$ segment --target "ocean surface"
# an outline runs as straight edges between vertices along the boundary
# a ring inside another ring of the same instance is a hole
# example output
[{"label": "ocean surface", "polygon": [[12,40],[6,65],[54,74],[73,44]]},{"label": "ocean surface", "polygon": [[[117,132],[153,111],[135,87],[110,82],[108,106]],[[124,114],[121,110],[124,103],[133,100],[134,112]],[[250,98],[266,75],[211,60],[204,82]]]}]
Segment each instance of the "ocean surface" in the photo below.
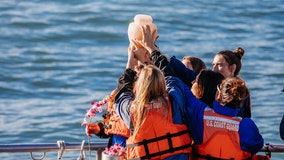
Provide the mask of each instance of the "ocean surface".
[{"label": "ocean surface", "polygon": [[[56,143],[58,139],[67,142],[80,142],[87,139],[83,127],[81,126],[86,110],[90,108],[90,101],[100,101],[115,88],[119,77],[125,68],[127,59],[128,37],[127,32],[128,26],[136,14],[148,14],[152,16],[160,37],[157,44],[164,53],[181,59],[185,54],[200,57],[210,70],[214,54],[221,50],[233,50],[238,47],[245,48],[242,71],[239,76],[246,81],[251,93],[252,103],[252,116],[267,144],[284,144],[279,135],[279,124],[284,112],[284,92],[280,92],[284,86],[284,1],[278,0],[249,0],[231,1],[227,0],[207,1],[170,0],[166,1],[92,0],[70,0],[66,1],[50,0],[0,0],[0,7],[0,144],[39,143]],[[0,153],[0,159],[30,159],[29,153]],[[63,155],[63,159],[75,159],[79,156],[79,152],[67,152]],[[272,160],[279,160],[284,159],[284,153],[272,153]],[[57,153],[47,152],[46,159],[57,159]],[[94,136],[90,141],[107,141]]]}]

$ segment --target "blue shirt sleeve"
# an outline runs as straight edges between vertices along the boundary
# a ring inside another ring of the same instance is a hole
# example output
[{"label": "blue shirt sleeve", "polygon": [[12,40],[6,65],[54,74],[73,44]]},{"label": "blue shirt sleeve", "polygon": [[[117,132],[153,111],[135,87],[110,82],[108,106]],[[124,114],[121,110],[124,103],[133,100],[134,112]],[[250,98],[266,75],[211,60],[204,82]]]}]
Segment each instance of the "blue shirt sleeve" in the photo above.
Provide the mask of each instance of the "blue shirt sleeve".
[{"label": "blue shirt sleeve", "polygon": [[249,152],[253,154],[255,154],[263,147],[264,143],[263,137],[261,135],[255,123],[249,118],[243,118],[241,122],[240,121],[239,132],[241,149]]},{"label": "blue shirt sleeve", "polygon": [[170,58],[170,63],[173,69],[176,76],[178,77],[186,84],[190,87],[193,85],[191,84],[194,79],[195,81],[195,79],[197,75],[197,73],[192,70],[188,69],[181,61],[175,58],[175,56],[174,56]]},{"label": "blue shirt sleeve", "polygon": [[184,120],[182,114],[183,116],[183,111],[185,107],[185,99],[183,91],[183,83],[179,78],[172,76],[167,76],[166,78],[165,76],[167,90],[169,95],[172,106],[172,111],[173,123],[178,124],[184,124]]},{"label": "blue shirt sleeve", "polygon": [[207,106],[207,105],[195,97],[187,85],[184,86],[184,90],[186,97],[186,106],[184,110],[184,112],[186,119],[186,124],[190,130],[195,143],[197,144],[201,144],[203,141],[204,121],[203,123],[204,110]]},{"label": "blue shirt sleeve", "polygon": [[204,110],[207,105],[201,101],[196,98],[192,93],[187,85],[182,82],[179,78],[172,76],[168,76],[167,78],[166,76],[166,81],[168,92],[170,96],[171,101],[173,110],[173,119],[174,123],[179,124],[186,124],[189,130],[190,130],[195,143],[199,144],[202,143],[203,137],[203,120]]}]

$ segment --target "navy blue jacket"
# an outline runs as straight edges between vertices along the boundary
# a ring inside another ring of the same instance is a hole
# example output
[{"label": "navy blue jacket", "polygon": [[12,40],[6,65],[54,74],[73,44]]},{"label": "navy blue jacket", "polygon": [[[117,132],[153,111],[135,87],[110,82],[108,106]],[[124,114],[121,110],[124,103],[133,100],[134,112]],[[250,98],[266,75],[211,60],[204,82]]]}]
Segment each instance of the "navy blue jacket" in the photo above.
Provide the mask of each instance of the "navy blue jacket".
[{"label": "navy blue jacket", "polygon": [[283,141],[284,139],[284,113],[279,127],[280,131],[280,136]]}]

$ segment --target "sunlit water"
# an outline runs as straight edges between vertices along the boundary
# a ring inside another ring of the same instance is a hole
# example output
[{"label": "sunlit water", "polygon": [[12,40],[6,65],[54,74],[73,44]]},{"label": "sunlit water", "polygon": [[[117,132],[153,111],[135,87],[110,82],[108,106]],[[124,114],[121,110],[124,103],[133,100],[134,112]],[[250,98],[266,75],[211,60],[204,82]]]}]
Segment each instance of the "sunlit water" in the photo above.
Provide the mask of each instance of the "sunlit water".
[{"label": "sunlit water", "polygon": [[[199,2],[189,1],[121,1],[117,2],[113,0],[105,1],[97,1],[83,0],[79,1],[33,0],[28,1],[12,0],[1,0],[0,5],[0,128],[0,144],[30,143],[56,143],[57,139],[67,142],[80,142],[87,139],[81,124],[86,110],[90,107],[89,102],[101,100],[116,87],[118,77],[124,70],[127,58],[128,39],[127,34],[128,25],[136,14],[150,14],[158,28],[160,37],[157,44],[165,54],[181,58],[185,55],[191,55],[201,57],[206,63],[207,67],[211,69],[211,63],[216,52],[226,49],[232,50],[238,47],[246,49],[240,76],[245,79],[250,90],[253,104],[252,116],[267,144],[284,144],[279,135],[279,125],[284,109],[284,93],[280,91],[284,88],[284,1],[269,1],[203,1]],[[29,153],[0,153],[0,159],[29,159]],[[64,155],[64,159],[75,159],[79,156],[79,152],[71,152]],[[272,153],[272,159],[279,160],[284,158],[284,153]],[[47,153],[47,159],[56,159],[57,153]],[[91,141],[107,141],[95,137]]]}]

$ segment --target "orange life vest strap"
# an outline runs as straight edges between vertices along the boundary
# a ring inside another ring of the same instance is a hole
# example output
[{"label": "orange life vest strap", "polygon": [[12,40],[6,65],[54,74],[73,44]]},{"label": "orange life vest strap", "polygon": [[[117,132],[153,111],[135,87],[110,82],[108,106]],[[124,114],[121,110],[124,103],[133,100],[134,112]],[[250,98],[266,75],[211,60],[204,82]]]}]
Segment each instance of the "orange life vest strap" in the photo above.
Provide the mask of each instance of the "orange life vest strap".
[{"label": "orange life vest strap", "polygon": [[[173,147],[172,138],[175,137],[180,136],[186,134],[188,134],[189,131],[187,130],[182,131],[177,133],[167,133],[167,134],[163,136],[157,137],[150,139],[145,139],[141,142],[139,142],[132,144],[128,144],[127,143],[126,148],[130,148],[138,146],[143,145],[146,153],[146,155],[142,157],[137,158],[133,158],[136,160],[141,159],[151,159],[149,158],[154,157],[162,155],[168,153],[174,152],[180,150],[182,150],[188,148],[192,146],[191,144],[186,144],[182,146],[176,147],[175,148]],[[169,149],[155,153],[150,154],[148,146],[149,143],[157,142],[158,141],[164,140],[167,139],[168,141]]]}]

